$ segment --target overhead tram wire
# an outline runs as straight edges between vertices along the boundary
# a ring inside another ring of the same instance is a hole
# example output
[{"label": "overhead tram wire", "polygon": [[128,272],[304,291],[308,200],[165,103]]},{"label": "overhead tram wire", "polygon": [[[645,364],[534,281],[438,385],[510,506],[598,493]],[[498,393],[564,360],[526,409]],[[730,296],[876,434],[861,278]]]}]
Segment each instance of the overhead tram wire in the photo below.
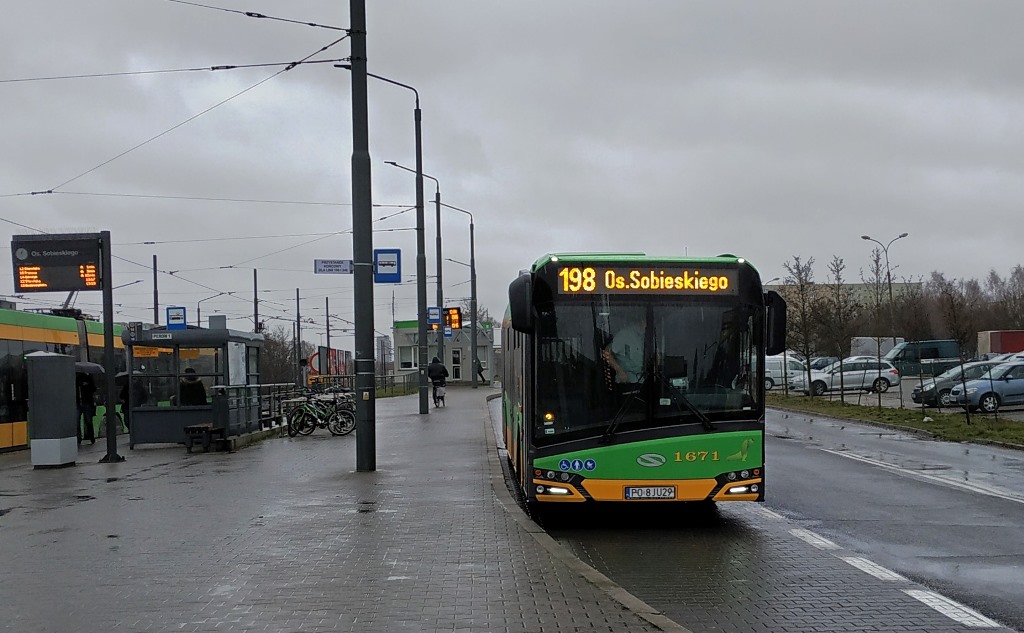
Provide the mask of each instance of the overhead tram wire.
[{"label": "overhead tram wire", "polygon": [[179,128],[230,101],[303,63],[312,57],[329,49],[349,37],[348,33],[296,62],[292,62],[284,68],[235,94],[198,113],[162,132],[128,149],[80,174],[69,179],[47,190],[37,193],[53,193],[58,189],[95,171],[118,159]]},{"label": "overhead tram wire", "polygon": [[242,15],[246,17],[291,23],[310,27],[349,32],[344,27],[338,27],[310,22],[270,16],[256,12],[233,9],[203,4],[186,0],[165,0],[173,3],[214,10]]},{"label": "overhead tram wire", "polygon": [[349,58],[339,58],[341,59],[278,62],[246,64],[229,64],[204,67],[197,67],[135,71],[126,71],[102,73],[90,73],[74,75],[69,75],[0,79],[0,84],[78,79],[104,78],[159,74],[168,74],[192,72],[206,72],[280,66],[303,65],[339,62]]}]

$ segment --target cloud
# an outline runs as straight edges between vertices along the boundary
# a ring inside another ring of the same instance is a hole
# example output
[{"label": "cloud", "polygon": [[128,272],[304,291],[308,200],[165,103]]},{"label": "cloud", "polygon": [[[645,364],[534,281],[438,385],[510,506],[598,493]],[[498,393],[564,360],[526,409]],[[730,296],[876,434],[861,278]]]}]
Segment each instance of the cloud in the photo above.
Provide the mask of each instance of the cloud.
[{"label": "cloud", "polygon": [[[884,241],[904,231],[911,233],[889,253],[901,274],[915,279],[938,269],[952,277],[983,277],[991,267],[1005,275],[1024,236],[1017,215],[1022,157],[1022,83],[1015,67],[1022,45],[1016,31],[1024,9],[1016,2],[685,2],[654,0],[629,6],[607,1],[517,2],[395,0],[367,3],[369,70],[418,89],[422,106],[424,170],[439,180],[443,201],[475,213],[480,303],[500,315],[508,282],[544,252],[559,250],[634,251],[678,255],[737,254],[748,258],[770,279],[794,254],[817,259],[821,278],[832,255],[842,256],[851,270],[867,265],[871,248],[859,238],[866,233]],[[313,258],[351,258],[351,235],[316,237],[352,228],[350,74],[325,64],[296,67],[100,168],[100,164],[272,75],[277,68],[0,84],[5,103],[0,195],[48,189],[93,169],[61,190],[102,194],[4,197],[2,218],[41,228],[112,229],[121,256],[114,273],[129,282],[145,274],[155,254],[162,270],[192,270],[160,278],[161,298],[187,305],[220,291],[236,293],[203,302],[204,315],[222,309],[241,328],[251,306],[252,267],[257,267],[268,314],[288,319],[297,286],[314,311],[330,295],[333,310],[351,319],[351,279],[312,275]],[[304,57],[339,36],[336,32],[163,1],[100,0],[86,4],[44,0],[8,6],[0,31],[1,79],[290,61]],[[383,164],[386,159],[414,166],[413,94],[373,78],[368,87],[374,204],[411,206],[415,199],[413,175]],[[289,3],[224,0],[216,6],[345,27],[345,6],[323,0]],[[409,213],[377,223],[376,246],[403,248],[408,282],[415,262],[415,216]],[[389,329],[393,292],[396,319],[414,317],[415,286],[375,288],[376,328]],[[469,261],[467,217],[442,210],[444,257]],[[435,236],[434,184],[426,182],[425,238],[432,298]],[[151,296],[138,284],[124,290],[127,317],[150,318]],[[463,266],[444,263],[445,286],[469,278]],[[348,56],[345,41],[317,58]],[[469,290],[454,284],[445,294],[456,296]],[[399,210],[382,205],[375,218]]]}]

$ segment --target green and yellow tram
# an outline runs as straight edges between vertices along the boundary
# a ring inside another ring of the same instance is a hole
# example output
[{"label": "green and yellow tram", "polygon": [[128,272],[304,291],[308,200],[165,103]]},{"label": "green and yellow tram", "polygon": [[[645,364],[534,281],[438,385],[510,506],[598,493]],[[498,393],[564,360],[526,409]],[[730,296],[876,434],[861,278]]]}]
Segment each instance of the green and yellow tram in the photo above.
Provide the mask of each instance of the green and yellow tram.
[{"label": "green and yellow tram", "polygon": [[[68,317],[4,309],[0,309],[0,451],[25,447],[28,443],[28,380],[24,355],[38,351],[46,351],[70,355],[81,361],[103,362],[103,323]],[[115,353],[119,370],[124,368],[124,348],[121,338],[121,325],[115,325]],[[97,381],[99,394],[105,394],[101,376]],[[99,407],[95,420],[100,420],[104,409]]]}]

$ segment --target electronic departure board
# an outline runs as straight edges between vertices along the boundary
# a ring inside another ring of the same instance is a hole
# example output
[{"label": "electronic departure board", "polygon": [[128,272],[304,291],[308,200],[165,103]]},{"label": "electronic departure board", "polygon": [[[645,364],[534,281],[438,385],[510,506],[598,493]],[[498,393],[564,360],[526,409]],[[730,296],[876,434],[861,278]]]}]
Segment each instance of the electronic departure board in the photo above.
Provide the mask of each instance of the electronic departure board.
[{"label": "electronic departure board", "polygon": [[100,239],[99,234],[62,234],[58,235],[41,235],[13,236],[11,244],[15,293],[40,292],[62,292],[96,290],[102,290]]},{"label": "electronic departure board", "polygon": [[[462,323],[463,323],[461,307],[445,307],[442,312],[443,321],[444,321],[443,325],[449,326],[454,330],[462,328]],[[440,324],[435,323],[431,325],[431,330],[437,330],[441,328]]]},{"label": "electronic departure board", "polygon": [[558,267],[557,272],[557,293],[562,294],[652,294],[691,295],[737,295],[737,269],[708,268],[698,266],[680,267],[646,265],[600,266],[574,265]]}]

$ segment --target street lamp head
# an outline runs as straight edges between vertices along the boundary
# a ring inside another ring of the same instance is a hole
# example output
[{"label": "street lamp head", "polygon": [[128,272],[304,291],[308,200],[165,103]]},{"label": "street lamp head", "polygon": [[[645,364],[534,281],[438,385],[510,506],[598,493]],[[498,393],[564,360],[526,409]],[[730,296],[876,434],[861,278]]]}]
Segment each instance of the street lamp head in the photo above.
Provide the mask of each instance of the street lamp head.
[{"label": "street lamp head", "polygon": [[383,163],[390,165],[398,167],[399,166],[396,161],[387,161],[387,160]]},{"label": "street lamp head", "polygon": [[351,64],[334,64],[334,67],[342,68],[344,69],[351,70],[352,67]]},{"label": "street lamp head", "polygon": [[869,240],[873,239],[869,236],[867,235],[863,235],[862,234],[861,239],[865,240]]},{"label": "street lamp head", "polygon": [[906,232],[905,232],[901,234],[900,234],[897,239],[903,238],[908,236],[910,234]]}]

